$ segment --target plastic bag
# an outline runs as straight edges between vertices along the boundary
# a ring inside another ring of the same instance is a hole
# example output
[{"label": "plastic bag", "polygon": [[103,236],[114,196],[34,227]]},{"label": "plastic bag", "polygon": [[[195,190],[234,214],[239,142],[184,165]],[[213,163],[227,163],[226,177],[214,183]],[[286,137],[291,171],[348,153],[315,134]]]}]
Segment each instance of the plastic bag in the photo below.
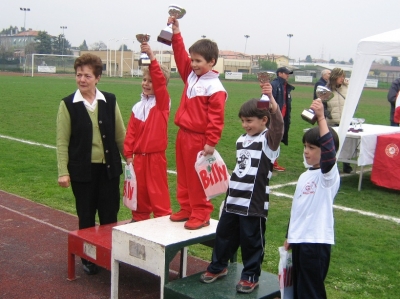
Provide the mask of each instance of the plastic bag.
[{"label": "plastic bag", "polygon": [[227,170],[226,164],[224,162],[217,150],[214,150],[213,155],[206,155],[208,156],[201,155],[201,152],[198,153],[197,160],[195,163],[195,168],[200,180],[208,200],[222,194],[225,194],[228,188],[229,184],[230,176]]},{"label": "plastic bag", "polygon": [[280,259],[278,268],[278,272],[279,282],[281,294],[281,299],[293,299],[293,290],[292,267],[292,254],[291,250],[287,251],[286,251],[284,247],[279,247]]},{"label": "plastic bag", "polygon": [[131,210],[136,210],[137,208],[137,185],[136,176],[133,167],[132,163],[128,165],[125,165],[125,178],[124,183],[123,200],[123,204],[128,208]]}]

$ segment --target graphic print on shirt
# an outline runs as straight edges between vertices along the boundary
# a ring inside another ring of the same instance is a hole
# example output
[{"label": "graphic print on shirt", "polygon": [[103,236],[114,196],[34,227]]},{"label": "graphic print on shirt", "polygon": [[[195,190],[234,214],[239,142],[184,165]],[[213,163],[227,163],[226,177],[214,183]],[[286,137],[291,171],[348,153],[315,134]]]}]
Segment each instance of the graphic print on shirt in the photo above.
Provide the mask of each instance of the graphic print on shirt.
[{"label": "graphic print on shirt", "polygon": [[197,85],[195,88],[196,97],[197,96],[202,96],[206,95],[206,89],[202,86]]},{"label": "graphic print on shirt", "polygon": [[245,149],[242,149],[239,153],[237,162],[238,166],[237,176],[240,177],[241,177],[245,176],[248,172],[250,168],[251,164],[251,155],[249,151]]},{"label": "graphic print on shirt", "polygon": [[317,184],[313,181],[309,182],[307,182],[307,183],[304,187],[302,193],[303,194],[305,195],[314,194],[317,188]]}]

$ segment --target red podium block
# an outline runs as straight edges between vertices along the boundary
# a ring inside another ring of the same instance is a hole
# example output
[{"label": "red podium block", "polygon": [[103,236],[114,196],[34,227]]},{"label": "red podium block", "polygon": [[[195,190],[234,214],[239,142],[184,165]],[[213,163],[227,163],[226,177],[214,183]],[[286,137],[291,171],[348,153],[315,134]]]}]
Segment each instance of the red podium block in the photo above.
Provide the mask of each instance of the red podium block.
[{"label": "red podium block", "polygon": [[372,170],[371,175],[371,180],[374,184],[391,189],[400,190],[400,134],[392,134],[390,135],[382,135],[377,137],[377,141]]},{"label": "red podium block", "polygon": [[111,270],[111,255],[112,233],[112,229],[114,226],[126,224],[131,221],[127,220],[119,222],[100,226],[96,225],[96,226],[84,229],[72,231],[68,233],[68,280],[75,280],[75,255],[76,255],[92,262],[108,270]]}]

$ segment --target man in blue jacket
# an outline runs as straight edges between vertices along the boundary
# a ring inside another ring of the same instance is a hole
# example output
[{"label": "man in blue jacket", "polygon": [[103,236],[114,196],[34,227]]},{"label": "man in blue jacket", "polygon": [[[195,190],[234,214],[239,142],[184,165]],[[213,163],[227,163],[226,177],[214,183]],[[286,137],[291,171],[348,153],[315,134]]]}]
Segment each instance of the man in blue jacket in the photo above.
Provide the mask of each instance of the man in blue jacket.
[{"label": "man in blue jacket", "polygon": [[[329,78],[331,74],[331,70],[327,69],[323,69],[321,73],[321,77],[316,83],[314,86],[314,90],[313,99],[311,100],[314,100],[319,97],[316,94],[316,90],[318,86],[326,86],[328,82]],[[330,113],[331,112],[327,110],[327,102],[323,102],[324,110],[324,114],[326,118],[331,118]]]},{"label": "man in blue jacket", "polygon": [[[291,91],[296,88],[288,83],[288,79],[290,74],[294,73],[286,67],[279,67],[276,72],[277,76],[271,83],[273,89],[272,94],[278,104],[282,114],[284,122],[284,133],[282,141],[285,145],[288,145],[288,135],[291,119],[291,104],[292,100],[291,95]],[[285,171],[285,168],[279,165],[277,160],[275,160],[274,165],[274,170],[279,171]]]}]

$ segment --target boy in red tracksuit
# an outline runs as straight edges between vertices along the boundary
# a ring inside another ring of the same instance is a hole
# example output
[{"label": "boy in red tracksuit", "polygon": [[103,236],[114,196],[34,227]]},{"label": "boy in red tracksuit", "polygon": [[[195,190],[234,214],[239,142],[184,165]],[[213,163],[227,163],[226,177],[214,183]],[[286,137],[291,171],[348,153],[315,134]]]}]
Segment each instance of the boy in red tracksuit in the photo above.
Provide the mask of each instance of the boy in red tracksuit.
[{"label": "boy in red tracksuit", "polygon": [[133,163],[137,181],[137,210],[132,212],[132,221],[139,221],[149,219],[152,211],[155,217],[165,216],[171,214],[169,190],[167,180],[167,164],[165,152],[167,147],[167,131],[168,119],[170,111],[170,98],[167,89],[167,85],[170,75],[169,70],[162,65],[159,65],[150,47],[146,42],[141,45],[141,51],[147,54],[151,61],[150,66],[142,69],[143,73],[141,100],[133,106],[131,117],[128,124],[124,145],[124,153],[127,164]]},{"label": "boy in red tracksuit", "polygon": [[180,211],[170,216],[171,221],[186,221],[184,228],[189,229],[199,229],[209,225],[210,215],[213,209],[212,203],[208,201],[194,167],[199,151],[203,155],[213,154],[216,145],[221,137],[224,124],[224,110],[227,94],[218,77],[218,72],[211,70],[217,61],[219,52],[217,44],[209,39],[202,39],[194,43],[189,49],[190,57],[185,48],[179,27],[179,22],[174,17],[170,17],[167,22],[172,25],[173,34],[172,43],[176,64],[181,77],[185,84],[180,104],[175,116],[175,123],[179,128],[176,143],[177,187],[177,199],[180,205]]}]

